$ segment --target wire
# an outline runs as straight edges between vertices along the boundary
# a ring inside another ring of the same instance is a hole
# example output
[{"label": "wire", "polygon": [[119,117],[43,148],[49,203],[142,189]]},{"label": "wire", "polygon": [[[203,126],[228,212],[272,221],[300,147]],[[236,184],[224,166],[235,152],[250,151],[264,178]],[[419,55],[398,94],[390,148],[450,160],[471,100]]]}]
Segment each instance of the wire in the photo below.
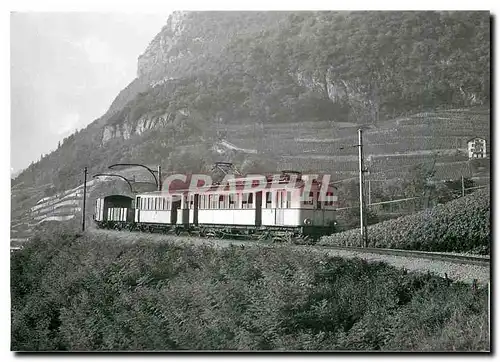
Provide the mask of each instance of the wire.
[{"label": "wire", "polygon": [[[429,161],[424,161],[414,164],[391,169],[373,172],[370,172],[370,175],[373,175],[385,172],[393,171],[411,167],[415,167],[419,165],[429,163]],[[354,176],[354,177],[343,179],[341,180],[333,181],[330,183],[339,183],[345,181],[359,178],[359,176]],[[379,181],[387,181],[385,180],[376,180]],[[365,181],[368,181],[366,178]],[[373,181],[375,180],[370,180]]]}]

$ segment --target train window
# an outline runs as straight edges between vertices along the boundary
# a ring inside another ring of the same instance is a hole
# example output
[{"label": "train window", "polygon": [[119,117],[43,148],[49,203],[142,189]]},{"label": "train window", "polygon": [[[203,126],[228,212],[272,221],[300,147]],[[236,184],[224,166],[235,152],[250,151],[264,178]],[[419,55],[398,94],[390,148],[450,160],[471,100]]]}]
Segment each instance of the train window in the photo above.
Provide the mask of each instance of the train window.
[{"label": "train window", "polygon": [[234,201],[234,196],[233,194],[229,194],[228,197],[229,207],[230,209],[234,209],[235,208]]},{"label": "train window", "polygon": [[291,191],[287,191],[286,194],[286,208],[290,208],[291,204]]},{"label": "train window", "polygon": [[272,207],[271,203],[272,205],[272,192],[268,191],[270,192],[266,192],[265,206],[263,207],[267,208],[271,208]]},{"label": "train window", "polygon": [[225,201],[224,199],[224,195],[219,195],[218,202],[218,208],[221,209],[225,208],[224,201]]},{"label": "train window", "polygon": [[304,202],[304,205],[313,205],[314,196],[314,192],[309,192],[309,195]]},{"label": "train window", "polygon": [[326,199],[324,203],[325,206],[333,206],[333,192],[327,192],[326,195]]},{"label": "train window", "polygon": [[252,208],[253,206],[253,193],[245,193],[243,194],[242,195],[242,208],[247,209]]},{"label": "train window", "polygon": [[287,204],[287,192],[285,190],[281,190],[281,206],[282,208],[286,208],[288,207]]}]

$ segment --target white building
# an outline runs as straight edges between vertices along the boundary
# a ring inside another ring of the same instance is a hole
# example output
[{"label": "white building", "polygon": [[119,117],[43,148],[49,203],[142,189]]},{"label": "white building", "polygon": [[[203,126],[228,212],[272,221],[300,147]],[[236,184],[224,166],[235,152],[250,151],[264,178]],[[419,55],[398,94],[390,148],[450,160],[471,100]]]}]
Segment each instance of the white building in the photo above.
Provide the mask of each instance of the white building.
[{"label": "white building", "polygon": [[469,159],[478,158],[486,158],[487,156],[486,145],[486,140],[483,138],[479,137],[475,137],[470,139],[467,141],[467,146]]}]

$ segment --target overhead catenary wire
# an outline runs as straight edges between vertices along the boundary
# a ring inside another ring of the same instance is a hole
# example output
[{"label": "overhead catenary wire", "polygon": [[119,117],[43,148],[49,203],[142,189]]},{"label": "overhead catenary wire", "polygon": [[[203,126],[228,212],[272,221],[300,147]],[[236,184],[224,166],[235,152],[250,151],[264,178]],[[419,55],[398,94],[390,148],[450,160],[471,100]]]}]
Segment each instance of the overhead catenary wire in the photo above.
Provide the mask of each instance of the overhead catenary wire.
[{"label": "overhead catenary wire", "polygon": [[[424,161],[422,162],[416,163],[411,165],[403,166],[396,168],[386,170],[376,171],[374,172],[370,171],[368,176],[369,176],[381,173],[393,171],[402,169],[407,168],[415,167],[420,165],[429,163],[429,161]],[[330,182],[331,184],[336,183],[340,183],[345,181],[354,180],[359,178],[359,176],[354,176],[349,178],[333,181]],[[378,181],[387,181],[385,180],[375,180]]]}]

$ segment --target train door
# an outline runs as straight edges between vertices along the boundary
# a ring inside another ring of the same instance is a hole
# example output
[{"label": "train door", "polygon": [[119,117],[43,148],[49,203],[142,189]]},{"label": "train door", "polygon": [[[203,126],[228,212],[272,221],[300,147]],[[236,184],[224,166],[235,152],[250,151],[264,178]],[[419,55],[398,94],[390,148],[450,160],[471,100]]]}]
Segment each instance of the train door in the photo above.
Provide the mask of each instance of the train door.
[{"label": "train door", "polygon": [[141,197],[137,197],[136,206],[136,222],[140,222],[140,211],[142,206]]},{"label": "train door", "polygon": [[277,201],[276,205],[275,224],[278,225],[283,225],[284,223],[284,216],[283,201],[284,197],[283,192],[282,190],[277,190],[276,193],[276,201]]},{"label": "train door", "polygon": [[[177,223],[177,210],[180,208],[181,204],[181,200],[179,199],[175,201],[172,198],[171,209],[171,224],[174,225]],[[178,198],[177,194],[176,196],[175,194],[174,198]]]},{"label": "train door", "polygon": [[194,197],[193,214],[193,223],[194,225],[198,225],[198,217],[199,199],[199,194],[195,194]]},{"label": "train door", "polygon": [[262,224],[262,191],[258,191],[260,192],[256,192],[255,203],[255,207],[256,211],[255,216],[255,226],[261,226]]}]

